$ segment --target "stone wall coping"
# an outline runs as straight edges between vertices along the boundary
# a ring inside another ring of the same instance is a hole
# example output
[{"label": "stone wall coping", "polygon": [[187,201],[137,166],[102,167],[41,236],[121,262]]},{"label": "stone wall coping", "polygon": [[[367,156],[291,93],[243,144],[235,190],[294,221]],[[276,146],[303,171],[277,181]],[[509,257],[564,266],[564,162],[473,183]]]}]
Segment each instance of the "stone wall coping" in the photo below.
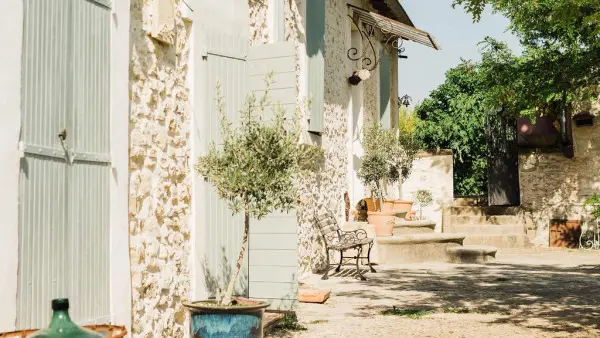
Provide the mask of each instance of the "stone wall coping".
[{"label": "stone wall coping", "polygon": [[424,158],[438,156],[452,156],[454,152],[450,149],[440,149],[438,150],[425,150],[418,152],[415,156],[415,158]]},{"label": "stone wall coping", "polygon": [[436,224],[436,223],[430,220],[420,220],[410,221],[402,219],[398,219],[395,223],[394,227],[412,227],[416,228],[423,227],[434,228]]}]

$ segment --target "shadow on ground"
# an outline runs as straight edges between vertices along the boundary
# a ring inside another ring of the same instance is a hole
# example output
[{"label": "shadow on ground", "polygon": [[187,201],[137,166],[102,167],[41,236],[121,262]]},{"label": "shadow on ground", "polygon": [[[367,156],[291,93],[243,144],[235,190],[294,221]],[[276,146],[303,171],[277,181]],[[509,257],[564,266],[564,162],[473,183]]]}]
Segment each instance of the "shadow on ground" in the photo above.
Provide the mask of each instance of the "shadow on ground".
[{"label": "shadow on ground", "polygon": [[583,265],[576,267],[560,267],[549,265],[536,265],[508,263],[493,263],[486,265],[448,265],[440,269],[435,268],[401,267],[393,269],[378,267],[378,273],[370,273],[365,269],[366,282],[354,279],[356,271],[349,267],[333,274],[327,284],[335,293],[335,297],[348,297],[368,300],[356,304],[350,316],[363,317],[373,316],[373,311],[380,311],[391,306],[430,310],[438,310],[448,308],[465,307],[476,313],[492,313],[501,314],[491,323],[505,323],[537,329],[548,332],[578,332],[582,327],[600,329],[600,265]]}]

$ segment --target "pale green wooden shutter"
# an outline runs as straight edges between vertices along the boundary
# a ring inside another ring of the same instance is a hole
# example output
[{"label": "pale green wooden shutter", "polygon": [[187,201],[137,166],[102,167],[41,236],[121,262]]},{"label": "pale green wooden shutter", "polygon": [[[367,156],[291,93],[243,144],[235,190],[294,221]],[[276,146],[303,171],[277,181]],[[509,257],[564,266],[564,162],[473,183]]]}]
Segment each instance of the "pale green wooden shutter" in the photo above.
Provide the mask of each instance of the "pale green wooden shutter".
[{"label": "pale green wooden shutter", "polygon": [[[248,89],[254,92],[257,98],[263,97],[266,86],[265,80],[268,74],[272,73],[272,83],[269,89],[269,97],[273,104],[280,104],[286,111],[286,115],[289,120],[293,119],[296,107],[297,94],[296,77],[296,53],[293,43],[289,42],[279,42],[275,43],[258,45],[250,47],[248,57]],[[271,114],[273,106],[266,110],[266,114]]]},{"label": "pale green wooden shutter", "polygon": [[391,109],[390,105],[391,93],[391,74],[389,59],[384,49],[381,54],[379,69],[380,71],[380,121],[384,127],[391,128]]},{"label": "pale green wooden shutter", "polygon": [[[24,5],[24,16],[22,90],[22,140],[24,147],[24,155],[21,161],[20,189],[19,261],[16,328],[23,329],[45,327],[51,318],[50,302],[53,298],[68,297],[72,305],[71,316],[76,322],[105,323],[110,321],[109,286],[109,228],[108,215],[110,162],[109,151],[109,85],[110,9],[105,1],[79,0],[55,0],[51,1],[25,0]],[[66,142],[62,145],[57,133],[66,128]]]},{"label": "pale green wooden shutter", "polygon": [[[272,309],[288,310],[293,308],[297,300],[297,222],[295,213],[285,214],[275,212],[260,220],[251,219],[250,228],[249,255],[249,297],[269,301]],[[278,43],[259,45],[250,47],[248,58],[249,88],[258,96],[264,93],[265,86],[264,79],[266,74],[272,72],[274,81],[270,89],[270,96],[274,105],[279,104],[286,110],[286,116],[291,120],[295,113],[297,93],[296,82],[296,54],[294,45],[290,42],[278,42]],[[273,114],[268,108],[266,114]]]},{"label": "pale green wooden shutter", "polygon": [[[203,27],[199,31],[203,40],[201,65],[204,72],[201,79],[206,81],[200,85],[205,91],[203,101],[199,102],[194,111],[197,128],[204,128],[196,132],[200,135],[200,151],[197,155],[204,155],[212,141],[219,144],[222,139],[220,132],[220,117],[217,104],[217,86],[220,85],[224,104],[224,112],[233,124],[240,121],[240,110],[247,92],[247,65],[248,41],[246,37],[219,30],[213,27]],[[219,198],[215,188],[208,181],[198,184],[194,200],[199,229],[196,243],[203,252],[203,257],[198,257],[204,273],[204,285],[209,296],[215,296],[219,288],[225,290],[237,260],[243,237],[243,215],[240,213],[232,215],[227,202]],[[246,254],[236,286],[235,295],[248,296],[248,256]]]},{"label": "pale green wooden shutter", "polygon": [[306,46],[307,60],[308,88],[311,115],[308,130],[312,132],[319,133],[323,132],[324,106],[324,51],[325,45],[324,41],[325,25],[325,0],[307,0],[306,5]]},{"label": "pale green wooden shutter", "polygon": [[251,220],[250,232],[249,269],[249,297],[270,302],[270,309],[283,310],[292,310],[297,304],[298,285],[297,222],[296,212],[285,213],[275,212],[259,220]]}]

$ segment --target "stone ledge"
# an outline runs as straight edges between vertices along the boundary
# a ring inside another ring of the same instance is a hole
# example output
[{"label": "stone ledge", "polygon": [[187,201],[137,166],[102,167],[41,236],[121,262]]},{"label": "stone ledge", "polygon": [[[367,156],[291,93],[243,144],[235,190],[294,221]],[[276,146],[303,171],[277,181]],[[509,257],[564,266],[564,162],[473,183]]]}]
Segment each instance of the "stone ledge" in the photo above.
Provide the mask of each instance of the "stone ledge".
[{"label": "stone ledge", "polygon": [[376,242],[381,245],[400,245],[411,244],[434,243],[453,243],[462,244],[463,240],[465,239],[465,235],[461,234],[433,233],[423,233],[425,234],[402,235],[398,236],[382,237],[377,237]]},{"label": "stone ledge", "polygon": [[426,227],[435,228],[436,223],[430,220],[420,220],[410,221],[402,219],[398,219],[395,223],[395,227]]}]

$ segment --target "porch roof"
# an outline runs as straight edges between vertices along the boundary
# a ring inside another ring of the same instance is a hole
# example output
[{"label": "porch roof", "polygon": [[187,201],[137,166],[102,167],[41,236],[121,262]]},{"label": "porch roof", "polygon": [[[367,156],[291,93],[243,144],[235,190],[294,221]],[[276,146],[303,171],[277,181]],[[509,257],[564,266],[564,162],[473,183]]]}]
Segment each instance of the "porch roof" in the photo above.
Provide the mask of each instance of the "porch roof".
[{"label": "porch roof", "polygon": [[349,5],[353,16],[357,17],[364,23],[377,28],[385,35],[389,37],[397,36],[399,38],[406,40],[410,40],[441,51],[441,48],[435,39],[432,35],[413,26],[408,25],[379,14],[365,10],[361,8]]}]

